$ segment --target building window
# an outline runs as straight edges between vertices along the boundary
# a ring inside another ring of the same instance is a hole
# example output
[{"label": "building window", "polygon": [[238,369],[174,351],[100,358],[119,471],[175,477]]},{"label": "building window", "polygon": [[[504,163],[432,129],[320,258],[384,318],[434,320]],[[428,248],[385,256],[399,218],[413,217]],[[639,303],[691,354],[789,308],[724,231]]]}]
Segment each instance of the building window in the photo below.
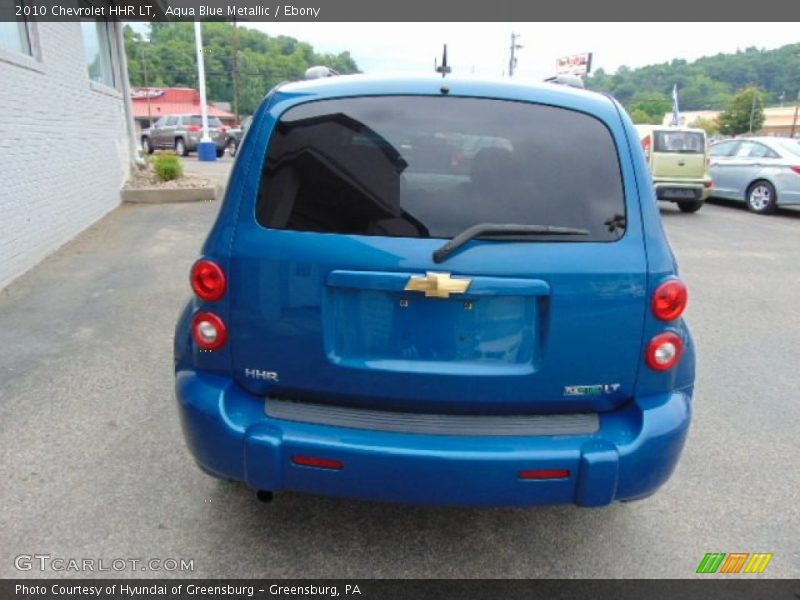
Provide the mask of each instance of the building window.
[{"label": "building window", "polygon": [[114,34],[113,23],[104,21],[81,22],[82,33],[89,76],[91,80],[112,87],[117,87],[116,65],[118,64],[117,48]]},{"label": "building window", "polygon": [[33,49],[32,36],[29,23],[23,19],[16,21],[10,21],[0,22],[0,48],[29,56],[33,56]]}]

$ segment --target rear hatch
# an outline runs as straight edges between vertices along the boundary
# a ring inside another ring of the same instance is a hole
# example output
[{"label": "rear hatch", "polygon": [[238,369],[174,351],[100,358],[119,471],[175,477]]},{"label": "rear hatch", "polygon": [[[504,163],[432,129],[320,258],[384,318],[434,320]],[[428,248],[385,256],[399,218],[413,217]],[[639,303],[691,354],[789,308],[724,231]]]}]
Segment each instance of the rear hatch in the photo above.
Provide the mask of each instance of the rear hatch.
[{"label": "rear hatch", "polygon": [[674,180],[687,179],[698,180],[704,177],[706,169],[706,139],[704,134],[699,131],[666,130],[653,130],[652,172],[655,179],[667,179]]},{"label": "rear hatch", "polygon": [[[273,132],[252,221],[245,217],[237,230],[231,266],[231,347],[234,375],[240,384],[254,393],[285,399],[404,411],[497,414],[596,411],[616,407],[632,395],[638,366],[645,308],[646,262],[641,235],[626,235],[626,206],[617,148],[611,132],[600,120],[583,113],[550,106],[490,99],[412,96],[332,99],[301,104],[285,111]],[[437,263],[432,255],[450,239],[479,222],[570,227],[572,234],[480,235]],[[475,138],[505,140],[480,149],[465,167],[461,145],[475,144]]]},{"label": "rear hatch", "polygon": [[[221,130],[223,126],[220,120],[216,117],[208,117],[207,119],[210,137],[215,137]],[[196,130],[198,128],[202,129],[202,116],[198,115],[194,115],[189,118],[188,126]]]}]

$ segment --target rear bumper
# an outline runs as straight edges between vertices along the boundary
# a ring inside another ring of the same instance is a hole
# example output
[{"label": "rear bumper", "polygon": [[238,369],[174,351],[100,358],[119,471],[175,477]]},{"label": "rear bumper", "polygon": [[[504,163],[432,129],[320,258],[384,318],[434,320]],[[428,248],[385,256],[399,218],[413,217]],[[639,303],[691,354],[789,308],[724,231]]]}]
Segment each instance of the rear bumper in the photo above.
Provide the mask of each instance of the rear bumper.
[{"label": "rear bumper", "polygon": [[[697,180],[688,180],[684,179],[680,180],[656,179],[654,183],[657,199],[662,200],[675,202],[686,201],[705,200],[710,194],[713,189],[712,187],[706,187],[706,184],[711,183],[711,178]],[[689,190],[694,193],[694,197],[679,198],[671,195],[674,190]]]},{"label": "rear bumper", "polygon": [[[618,500],[630,500],[650,495],[669,478],[682,451],[691,416],[691,388],[637,399],[616,412],[600,414],[600,429],[593,434],[540,436],[471,436],[398,433],[305,423],[271,418],[265,414],[264,400],[247,392],[230,379],[199,371],[183,370],[177,372],[176,393],[186,443],[201,468],[216,476],[243,481],[253,488],[273,491],[288,490],[381,501],[449,505],[508,505],[577,504],[583,506],[603,506]],[[341,461],[343,468],[336,471],[293,464],[292,456],[319,457]],[[569,477],[546,480],[520,480],[519,471],[534,469],[569,469]]]},{"label": "rear bumper", "polygon": [[[187,150],[190,151],[197,151],[198,145],[202,138],[202,134],[187,134],[185,141]],[[224,134],[217,133],[209,139],[220,149],[225,148],[225,138]]]}]

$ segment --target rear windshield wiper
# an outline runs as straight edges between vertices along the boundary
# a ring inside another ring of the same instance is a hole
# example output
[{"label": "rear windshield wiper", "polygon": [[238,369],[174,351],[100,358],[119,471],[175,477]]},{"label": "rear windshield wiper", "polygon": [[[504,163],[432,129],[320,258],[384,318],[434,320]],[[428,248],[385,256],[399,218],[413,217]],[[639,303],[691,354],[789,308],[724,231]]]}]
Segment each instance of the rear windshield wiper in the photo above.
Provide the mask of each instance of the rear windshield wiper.
[{"label": "rear windshield wiper", "polygon": [[557,226],[541,225],[482,223],[473,226],[463,231],[434,252],[433,257],[434,262],[441,263],[450,255],[468,242],[483,235],[513,236],[518,235],[527,236],[550,235],[589,235],[590,231],[583,229]]}]

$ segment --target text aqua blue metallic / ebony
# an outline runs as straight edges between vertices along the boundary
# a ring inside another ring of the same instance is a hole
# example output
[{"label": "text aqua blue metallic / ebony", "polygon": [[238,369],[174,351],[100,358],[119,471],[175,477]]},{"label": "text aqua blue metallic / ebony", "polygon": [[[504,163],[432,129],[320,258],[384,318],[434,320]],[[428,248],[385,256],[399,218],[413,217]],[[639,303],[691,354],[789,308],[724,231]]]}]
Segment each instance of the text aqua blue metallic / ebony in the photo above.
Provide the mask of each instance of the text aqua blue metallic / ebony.
[{"label": "text aqua blue metallic / ebony", "polygon": [[194,294],[178,321],[175,337],[176,395],[187,445],[200,467],[214,476],[243,481],[257,491],[287,490],[392,502],[459,505],[607,504],[649,496],[668,479],[678,461],[690,421],[695,359],[692,338],[681,316],[688,298],[665,234],[638,135],[625,111],[611,97],[552,83],[537,84],[435,77],[380,77],[355,75],[284,84],[267,94],[240,146],[221,210],[190,276]]}]

